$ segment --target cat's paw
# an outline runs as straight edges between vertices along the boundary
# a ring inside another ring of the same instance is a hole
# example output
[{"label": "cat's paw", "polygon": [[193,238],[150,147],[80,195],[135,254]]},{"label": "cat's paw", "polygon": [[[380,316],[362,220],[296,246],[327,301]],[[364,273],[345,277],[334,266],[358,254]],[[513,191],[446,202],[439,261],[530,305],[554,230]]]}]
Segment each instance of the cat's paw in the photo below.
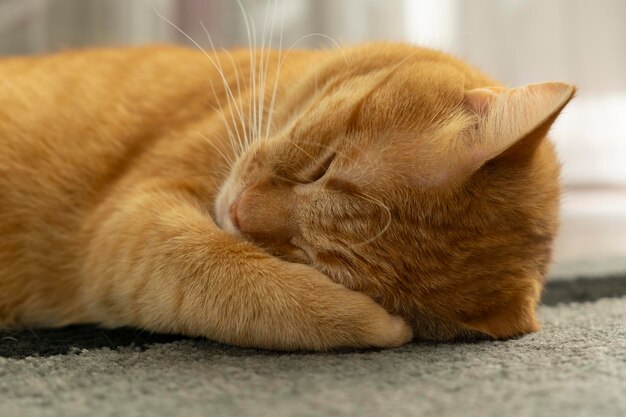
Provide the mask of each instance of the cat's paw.
[{"label": "cat's paw", "polygon": [[292,283],[298,289],[297,297],[300,302],[297,322],[286,319],[284,328],[286,338],[282,340],[284,349],[292,349],[329,350],[343,348],[387,348],[396,347],[411,341],[413,336],[411,327],[400,317],[391,315],[381,306],[364,294],[350,290],[332,281],[326,276],[307,266],[293,264],[291,271]]},{"label": "cat's paw", "polygon": [[367,296],[341,286],[334,293],[328,293],[329,297],[326,301],[332,304],[325,310],[325,314],[333,314],[336,320],[330,329],[325,330],[327,335],[321,348],[327,347],[332,348],[343,347],[364,348],[368,347],[387,348],[400,346],[412,340],[413,336],[412,329],[405,320],[398,316],[391,315],[382,307]]}]

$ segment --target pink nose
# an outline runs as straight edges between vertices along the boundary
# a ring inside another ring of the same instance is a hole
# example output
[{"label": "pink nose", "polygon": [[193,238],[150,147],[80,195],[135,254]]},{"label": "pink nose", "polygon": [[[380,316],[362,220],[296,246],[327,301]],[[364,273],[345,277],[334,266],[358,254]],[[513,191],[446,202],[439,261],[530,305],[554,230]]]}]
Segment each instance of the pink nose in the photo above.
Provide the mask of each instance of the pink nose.
[{"label": "pink nose", "polygon": [[229,215],[231,223],[239,230],[240,229],[239,220],[238,216],[237,211],[239,200],[240,199],[238,199],[230,205],[229,210]]}]

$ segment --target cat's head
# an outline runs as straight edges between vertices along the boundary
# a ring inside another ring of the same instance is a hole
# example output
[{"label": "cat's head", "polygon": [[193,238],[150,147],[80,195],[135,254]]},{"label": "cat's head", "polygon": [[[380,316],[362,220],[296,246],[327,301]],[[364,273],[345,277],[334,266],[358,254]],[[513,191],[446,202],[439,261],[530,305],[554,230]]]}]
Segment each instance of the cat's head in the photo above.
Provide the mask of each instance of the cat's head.
[{"label": "cat's head", "polygon": [[261,245],[274,254],[290,261],[308,263],[350,289],[364,292],[388,309],[413,323],[417,337],[442,340],[483,335],[504,338],[538,330],[535,310],[551,255],[551,246],[558,224],[559,168],[552,145],[544,138],[553,121],[574,94],[574,87],[563,83],[544,83],[510,89],[496,86],[485,77],[456,60],[436,52],[399,47],[392,53],[369,48],[367,53],[352,52],[350,67],[336,60],[302,81],[282,103],[283,121],[274,135],[257,141],[238,159],[216,201],[216,217],[221,226]]}]

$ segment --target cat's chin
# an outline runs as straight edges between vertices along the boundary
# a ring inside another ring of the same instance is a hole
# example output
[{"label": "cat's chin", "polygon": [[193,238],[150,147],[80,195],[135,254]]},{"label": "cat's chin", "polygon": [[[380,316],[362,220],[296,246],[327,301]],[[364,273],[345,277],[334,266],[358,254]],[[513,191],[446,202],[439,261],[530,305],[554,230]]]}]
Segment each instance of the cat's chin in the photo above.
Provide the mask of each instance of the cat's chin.
[{"label": "cat's chin", "polygon": [[229,178],[223,185],[219,192],[215,201],[214,219],[218,227],[227,232],[234,235],[241,236],[241,234],[236,226],[231,219],[229,210],[234,194],[233,190],[232,182]]},{"label": "cat's chin", "polygon": [[219,227],[226,232],[237,236],[242,237],[241,233],[239,231],[233,223],[227,218],[221,221],[219,219],[217,222]]},{"label": "cat's chin", "polygon": [[221,210],[216,210],[215,217],[215,221],[218,227],[228,233],[241,237],[243,237],[241,233],[233,223],[230,218],[228,214],[228,210],[226,210],[226,214],[222,214]]},{"label": "cat's chin", "polygon": [[216,200],[215,207],[215,213],[214,218],[215,222],[219,228],[229,233],[234,234],[240,234],[236,227],[230,219],[229,215],[228,206],[228,198],[220,193],[220,197]]}]

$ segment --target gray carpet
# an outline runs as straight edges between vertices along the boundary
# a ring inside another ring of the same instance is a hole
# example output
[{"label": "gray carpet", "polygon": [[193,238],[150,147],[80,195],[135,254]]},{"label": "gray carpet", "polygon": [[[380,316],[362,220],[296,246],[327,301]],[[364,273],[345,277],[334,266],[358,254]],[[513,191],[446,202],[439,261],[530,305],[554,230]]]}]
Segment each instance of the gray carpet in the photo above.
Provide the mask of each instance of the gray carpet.
[{"label": "gray carpet", "polygon": [[516,340],[465,344],[432,344],[416,343],[394,350],[323,354],[283,354],[234,348],[203,340],[142,333],[131,329],[109,331],[88,327],[79,327],[57,330],[29,330],[0,334],[0,416],[232,416],[545,416],[626,416],[626,272],[613,271],[609,274],[581,277],[570,276],[550,281],[540,312],[543,331]]}]

